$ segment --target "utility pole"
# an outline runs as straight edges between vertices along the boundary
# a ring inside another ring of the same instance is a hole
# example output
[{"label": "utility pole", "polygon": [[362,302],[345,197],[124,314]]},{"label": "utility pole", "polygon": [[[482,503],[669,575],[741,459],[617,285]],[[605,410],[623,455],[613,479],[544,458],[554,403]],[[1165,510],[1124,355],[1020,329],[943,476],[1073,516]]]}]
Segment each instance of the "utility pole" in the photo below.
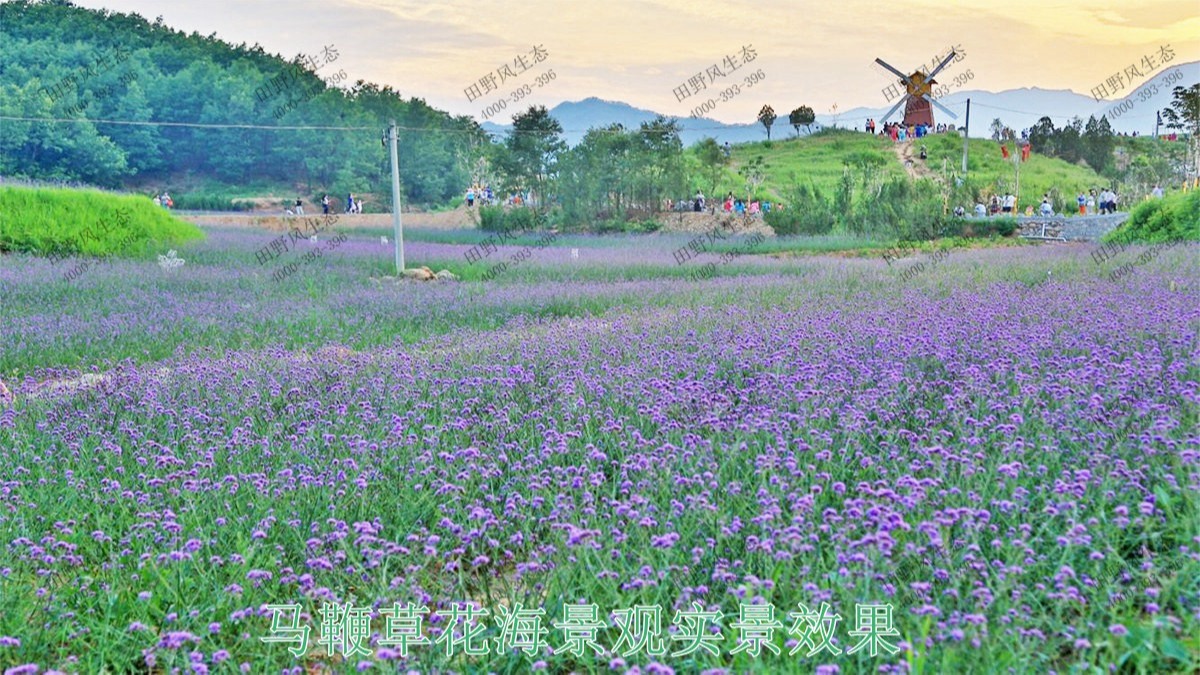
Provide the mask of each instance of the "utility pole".
[{"label": "utility pole", "polygon": [[1154,136],[1155,140],[1159,140],[1159,127],[1161,123],[1161,111],[1156,111],[1156,119]]},{"label": "utility pole", "polygon": [[392,184],[393,222],[395,245],[395,262],[397,276],[402,276],[405,268],[401,214],[400,179],[398,159],[398,130],[395,120],[391,120],[388,131],[388,141],[390,152]]},{"label": "utility pole", "polygon": [[966,102],[966,117],[963,129],[964,147],[963,151],[962,170],[964,177],[967,175],[968,155],[969,149],[968,144],[970,109],[970,99],[968,98]]}]

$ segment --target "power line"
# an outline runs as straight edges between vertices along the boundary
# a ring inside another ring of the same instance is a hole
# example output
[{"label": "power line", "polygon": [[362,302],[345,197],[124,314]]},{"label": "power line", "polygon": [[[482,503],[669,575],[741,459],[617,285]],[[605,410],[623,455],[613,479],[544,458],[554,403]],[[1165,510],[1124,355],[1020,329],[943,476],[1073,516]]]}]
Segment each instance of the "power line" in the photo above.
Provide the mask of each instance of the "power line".
[{"label": "power line", "polygon": [[40,118],[5,116],[0,116],[0,120],[59,123],[80,123],[87,122],[122,125],[143,126],[160,126],[175,127],[249,129],[274,130],[334,130],[367,131],[376,130],[380,127],[310,126],[277,126],[242,124],[215,124],[180,122],[166,122],[98,119],[84,118]]},{"label": "power line", "polygon": [[[140,121],[82,118],[44,118],[0,116],[0,120],[57,123],[81,123],[85,122],[120,125],[182,127],[189,128],[274,130],[324,130],[377,131],[381,127],[357,127],[337,126],[226,124],[179,122]],[[397,130],[411,132],[452,133],[472,134],[481,132],[490,135],[498,135],[516,133],[545,133],[537,130],[520,130],[512,129],[500,131],[427,127],[415,127],[397,126]],[[668,132],[638,129],[619,129],[594,128],[585,130],[565,129],[561,133],[644,133],[651,134]],[[728,130],[731,125],[679,129],[684,132]]]}]

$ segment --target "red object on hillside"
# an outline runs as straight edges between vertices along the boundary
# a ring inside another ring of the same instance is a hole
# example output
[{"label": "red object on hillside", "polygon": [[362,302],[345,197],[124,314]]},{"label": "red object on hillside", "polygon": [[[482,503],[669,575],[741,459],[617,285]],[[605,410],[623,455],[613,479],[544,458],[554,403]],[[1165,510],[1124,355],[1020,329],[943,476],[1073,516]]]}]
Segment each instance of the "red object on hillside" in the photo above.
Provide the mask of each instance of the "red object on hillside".
[{"label": "red object on hillside", "polygon": [[1026,161],[1029,159],[1031,152],[1031,144],[1026,144],[1022,146],[1022,161]]},{"label": "red object on hillside", "polygon": [[1008,149],[1006,145],[1002,144],[1001,149],[1002,155],[1004,159],[1008,159],[1009,157],[1009,153]]}]

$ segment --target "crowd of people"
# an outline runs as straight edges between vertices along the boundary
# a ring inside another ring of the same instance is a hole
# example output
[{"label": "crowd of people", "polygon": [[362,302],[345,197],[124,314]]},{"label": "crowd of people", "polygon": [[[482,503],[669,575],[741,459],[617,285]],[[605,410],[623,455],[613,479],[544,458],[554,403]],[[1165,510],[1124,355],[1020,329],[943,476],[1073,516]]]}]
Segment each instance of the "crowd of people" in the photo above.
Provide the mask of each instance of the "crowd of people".
[{"label": "crowd of people", "polygon": [[472,208],[476,205],[485,206],[502,205],[506,206],[523,206],[532,204],[533,195],[531,191],[521,191],[511,192],[501,201],[490,185],[480,186],[476,184],[468,188],[464,194],[464,203],[468,208]]},{"label": "crowd of people", "polygon": [[156,206],[160,206],[167,209],[174,208],[174,203],[168,191],[164,191],[161,195],[156,194],[153,199],[153,201]]},{"label": "crowd of people", "polygon": [[[1093,188],[1087,192],[1079,192],[1076,198],[1077,211],[1080,216],[1116,213],[1121,198],[1111,187],[1098,190]],[[1019,215],[1016,203],[1016,197],[1010,193],[991,195],[986,206],[982,201],[976,204],[973,211],[974,216],[979,217]],[[1046,192],[1037,208],[1027,204],[1024,215],[1028,217],[1036,215],[1046,217],[1055,215],[1053,200],[1050,194]],[[1164,195],[1162,188],[1156,184],[1150,196],[1154,198],[1160,198]],[[966,216],[966,209],[961,205],[954,209],[955,216],[962,217]]]},{"label": "crowd of people", "polygon": [[[878,128],[878,133],[889,137],[894,141],[903,141],[913,138],[922,138],[932,133],[943,133],[954,130],[953,125],[939,124],[931,128],[930,125],[921,124],[915,125],[904,125],[900,123],[886,123]],[[864,128],[867,133],[875,134],[877,129],[876,121],[872,118],[868,118]]]},{"label": "crowd of people", "polygon": [[719,206],[722,213],[743,216],[751,216],[764,215],[773,209],[782,210],[786,207],[781,203],[751,198],[744,199],[736,196],[731,192],[719,204],[711,204],[702,192],[698,190],[693,198],[676,200],[668,199],[664,201],[663,206],[666,211],[675,212],[685,212],[690,211],[699,213],[708,212],[716,215]]}]

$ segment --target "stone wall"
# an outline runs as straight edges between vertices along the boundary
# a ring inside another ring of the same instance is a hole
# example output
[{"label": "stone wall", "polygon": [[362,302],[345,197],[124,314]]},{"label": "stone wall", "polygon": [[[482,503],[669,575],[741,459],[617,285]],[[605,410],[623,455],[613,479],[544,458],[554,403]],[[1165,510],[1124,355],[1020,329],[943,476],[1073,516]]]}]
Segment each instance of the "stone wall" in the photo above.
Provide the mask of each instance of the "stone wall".
[{"label": "stone wall", "polygon": [[[1113,214],[1086,216],[1067,216],[1059,215],[1047,217],[1018,217],[1020,236],[1032,236],[1061,237],[1070,241],[1098,241],[1102,236],[1115,229],[1129,217],[1127,212],[1120,212]],[[1043,234],[1043,224],[1045,229]]]}]

